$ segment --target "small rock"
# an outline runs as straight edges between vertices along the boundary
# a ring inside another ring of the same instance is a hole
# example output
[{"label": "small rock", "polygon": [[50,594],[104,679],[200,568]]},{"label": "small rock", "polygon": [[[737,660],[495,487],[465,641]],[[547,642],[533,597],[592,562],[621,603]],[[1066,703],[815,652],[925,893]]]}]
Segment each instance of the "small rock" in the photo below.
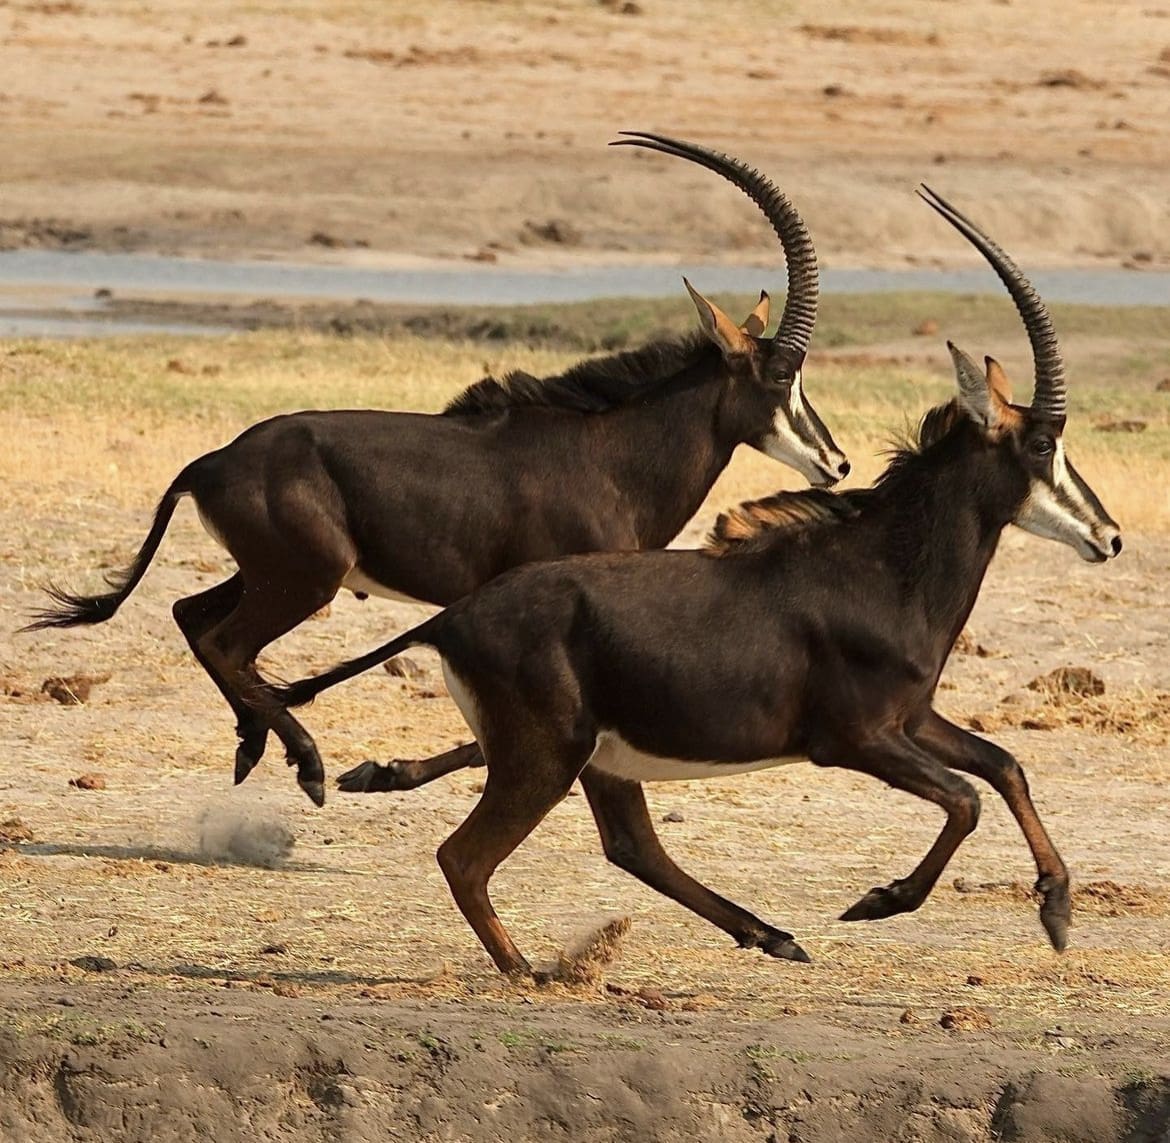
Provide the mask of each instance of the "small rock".
[{"label": "small rock", "polygon": [[408,656],[398,656],[384,663],[383,668],[388,674],[394,677],[415,681],[421,680],[427,676],[427,670],[416,661]]},{"label": "small rock", "polygon": [[985,985],[985,980],[982,976],[975,974],[969,974],[966,980],[966,985],[978,987]]},{"label": "small rock", "polygon": [[309,244],[331,249],[345,246],[344,241],[326,232],[317,230],[313,232],[308,239]]},{"label": "small rock", "polygon": [[83,790],[98,791],[106,789],[107,783],[104,775],[94,772],[87,772],[69,780],[69,786]]},{"label": "small rock", "polygon": [[573,224],[565,220],[553,218],[539,224],[528,219],[524,225],[524,230],[521,234],[521,240],[528,243],[541,242],[570,246],[580,245],[582,241],[582,234]]},{"label": "small rock", "polygon": [[111,288],[101,287],[94,290],[94,298],[100,300],[107,300],[113,297],[113,292]]},{"label": "small rock", "polygon": [[656,1011],[666,1011],[670,1009],[670,1003],[659,989],[647,986],[640,988],[636,996],[637,1001],[649,1010]]},{"label": "small rock", "polygon": [[1095,425],[1094,429],[1099,432],[1120,433],[1135,433],[1144,432],[1147,427],[1147,422],[1133,419],[1105,421]]},{"label": "small rock", "polygon": [[937,320],[928,317],[918,324],[913,331],[913,336],[933,336],[938,334],[940,326]]},{"label": "small rock", "polygon": [[241,47],[247,45],[247,38],[242,34],[236,34],[224,42],[224,47]]},{"label": "small rock", "polygon": [[906,1025],[915,1024],[920,1021],[914,1010],[908,1008],[899,1016],[899,1023]]},{"label": "small rock", "polygon": [[465,255],[465,259],[470,261],[486,263],[494,263],[498,261],[498,255],[496,251],[485,248],[481,248],[472,253]]},{"label": "small rock", "polygon": [[192,374],[195,372],[194,368],[178,358],[172,358],[167,360],[166,367],[169,372],[181,374]]},{"label": "small rock", "polygon": [[672,810],[663,816],[661,820],[665,823],[681,823],[685,821],[685,817],[680,811]]},{"label": "small rock", "polygon": [[56,1002],[59,1006],[68,1007],[72,1007],[76,1006],[74,1001],[68,997],[60,997]]},{"label": "small rock", "polygon": [[63,705],[81,705],[88,701],[93,687],[108,681],[111,677],[108,673],[100,676],[92,676],[84,674],[78,674],[70,676],[46,678],[42,683],[41,691]]},{"label": "small rock", "polygon": [[283,943],[271,943],[264,946],[260,951],[262,955],[285,955],[288,951],[287,945]]},{"label": "small rock", "polygon": [[843,85],[834,83],[826,85],[822,88],[823,95],[832,98],[840,97],[847,94],[846,90]]},{"label": "small rock", "polygon": [[1051,87],[1065,87],[1078,90],[1097,90],[1106,86],[1104,81],[1094,79],[1075,69],[1070,68],[1043,72],[1038,81],[1038,86]]},{"label": "small rock", "polygon": [[210,106],[214,105],[219,106],[227,105],[229,101],[215,89],[213,88],[208,90],[199,97],[197,102],[202,105]]},{"label": "small rock", "polygon": [[1159,381],[1155,386],[1155,391],[1162,392],[1170,392],[1170,377],[1166,377]]},{"label": "small rock", "polygon": [[940,1018],[939,1023],[942,1028],[950,1030],[964,1031],[983,1030],[993,1027],[993,1022],[990,1016],[984,1009],[976,1007],[958,1006],[943,1013]]},{"label": "small rock", "polygon": [[1045,675],[1033,679],[1027,685],[1027,689],[1055,694],[1069,694],[1084,697],[1104,695],[1105,691],[1105,683],[1089,669],[1085,667],[1067,667],[1060,667]]}]

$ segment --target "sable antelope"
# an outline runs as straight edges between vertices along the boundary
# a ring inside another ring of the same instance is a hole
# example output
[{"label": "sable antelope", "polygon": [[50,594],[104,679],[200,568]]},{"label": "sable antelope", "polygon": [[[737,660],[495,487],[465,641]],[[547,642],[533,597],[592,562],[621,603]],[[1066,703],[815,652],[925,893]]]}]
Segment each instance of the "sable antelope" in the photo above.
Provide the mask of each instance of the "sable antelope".
[{"label": "sable antelope", "polygon": [[173,604],[174,620],[237,717],[236,783],[241,782],[262,758],[270,728],[281,739],[304,791],[318,806],[324,802],[324,773],[314,741],[288,711],[273,704],[254,665],[259,651],[322,608],[340,589],[446,605],[517,564],[567,553],[665,546],[697,510],[738,444],[746,443],[793,467],[816,484],[833,484],[850,466],[803,392],[801,369],[817,314],[818,276],[813,244],[797,210],[767,178],[730,156],[664,137],[645,135],[629,142],[688,159],[717,172],[754,199],[780,239],[790,281],[777,332],[767,339],[768,294],[741,327],[686,283],[699,315],[702,334],[584,363],[543,381],[521,373],[475,383],[438,415],[365,411],[302,412],[266,420],[184,468],[163,495],[147,537],[130,567],[106,577],[110,592],[85,596],[49,586],[52,602],[25,630],[99,623],[111,618],[140,580],[158,549],[178,502],[190,494],[206,529],[233,557],[239,569],[228,581]]},{"label": "sable antelope", "polygon": [[933,846],[908,876],[867,892],[841,918],[868,921],[919,908],[979,815],[980,797],[958,770],[983,778],[1003,797],[1021,828],[1038,867],[1041,920],[1055,949],[1064,948],[1070,909],[1068,872],[1036,813],[1021,766],[1007,751],[947,721],[931,708],[937,682],[1007,523],[1071,545],[1085,560],[1102,561],[1121,552],[1119,529],[1065,457],[1062,439],[1066,407],[1062,360],[1051,321],[1039,296],[1005,253],[955,209],[924,188],[925,200],[984,253],[1012,295],[1034,349],[1035,385],[1031,406],[1013,405],[1002,367],[988,357],[985,371],[951,345],[959,395],[926,415],[915,444],[899,451],[873,487],[857,491],[781,493],[720,517],[709,550],[580,555],[515,569],[369,655],[283,689],[281,698],[293,705],[418,643],[438,649],[449,688],[482,747],[489,772],[480,802],[438,851],[438,860],[460,909],[502,972],[531,971],[493,910],[486,888],[493,872],[580,777],[609,860],[729,933],[740,945],[793,961],[809,959],[795,939],[703,886],[672,863],[654,833],[640,782],[737,774],[803,760],[865,772],[942,807],[947,821]]}]

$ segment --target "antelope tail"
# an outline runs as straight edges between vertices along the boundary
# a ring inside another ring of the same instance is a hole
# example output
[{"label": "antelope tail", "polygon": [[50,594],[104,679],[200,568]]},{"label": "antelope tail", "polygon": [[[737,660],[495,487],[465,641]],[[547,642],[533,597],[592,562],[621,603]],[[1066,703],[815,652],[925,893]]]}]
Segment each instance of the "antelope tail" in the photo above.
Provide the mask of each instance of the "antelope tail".
[{"label": "antelope tail", "polygon": [[431,638],[434,626],[445,613],[441,612],[375,649],[359,657],[340,663],[324,673],[303,679],[284,686],[271,686],[268,693],[286,707],[297,707],[312,701],[321,691],[355,676],[394,657],[413,646],[421,644],[433,645]]},{"label": "antelope tail", "polygon": [[43,588],[52,601],[51,605],[31,613],[32,621],[20,629],[25,632],[49,628],[63,628],[101,623],[111,618],[139,583],[157,552],[179,501],[187,491],[185,471],[177,476],[160,500],[150,530],[134,560],[127,568],[106,574],[105,582],[113,590],[92,595],[76,594],[50,583]]}]

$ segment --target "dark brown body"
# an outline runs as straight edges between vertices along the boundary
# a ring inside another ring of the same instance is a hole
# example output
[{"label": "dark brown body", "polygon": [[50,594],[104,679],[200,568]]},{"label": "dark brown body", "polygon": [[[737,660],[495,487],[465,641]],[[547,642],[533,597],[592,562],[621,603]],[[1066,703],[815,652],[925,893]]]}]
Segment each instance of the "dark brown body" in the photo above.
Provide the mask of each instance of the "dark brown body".
[{"label": "dark brown body", "polygon": [[270,729],[282,740],[301,786],[318,805],[324,802],[324,772],[313,739],[262,683],[254,664],[259,651],[321,609],[342,588],[445,605],[517,564],[569,553],[658,547],[670,541],[693,514],[740,443],[791,464],[816,483],[834,483],[850,468],[802,390],[801,368],[815,319],[818,291],[816,260],[808,232],[791,202],[760,173],[725,155],[658,135],[625,141],[685,158],[720,173],[753,199],[777,234],[790,272],[790,287],[778,329],[769,339],[767,294],[741,327],[687,284],[699,316],[701,335],[585,363],[543,380],[522,373],[474,384],[440,416],[369,411],[302,412],[268,420],[186,467],[165,493],[138,556],[126,570],[107,578],[112,591],[90,596],[49,588],[52,605],[37,614],[31,628],[98,623],[110,618],[139,582],[159,546],[179,499],[190,494],[206,527],[235,558],[240,570],[224,583],[173,605],[178,626],[237,717],[236,782],[243,781],[263,755]]},{"label": "dark brown body", "polygon": [[[580,777],[611,859],[730,933],[741,945],[789,959],[808,959],[792,937],[713,893],[678,869],[660,847],[647,814],[640,781],[709,776],[798,759],[859,770],[941,806],[948,819],[935,845],[908,877],[871,891],[844,914],[846,920],[875,919],[915,909],[925,900],[957,846],[979,821],[979,795],[955,769],[983,777],[1003,796],[1019,822],[1038,865],[1043,921],[1056,948],[1063,948],[1069,913],[1068,873],[1033,809],[1023,772],[1010,753],[944,720],[931,705],[948,654],[974,602],[1002,531],[1036,484],[1029,446],[1059,430],[1012,407],[990,435],[957,401],[926,418],[921,448],[900,454],[874,488],[858,492],[782,494],[786,523],[724,545],[727,554],[673,551],[581,556],[515,569],[370,655],[283,690],[282,700],[295,704],[416,643],[434,646],[442,656],[449,685],[483,750],[489,773],[481,801],[438,854],[461,909],[502,971],[529,971],[495,914],[485,888],[494,870]],[[1115,527],[1094,498],[1101,558],[1121,550]]]}]

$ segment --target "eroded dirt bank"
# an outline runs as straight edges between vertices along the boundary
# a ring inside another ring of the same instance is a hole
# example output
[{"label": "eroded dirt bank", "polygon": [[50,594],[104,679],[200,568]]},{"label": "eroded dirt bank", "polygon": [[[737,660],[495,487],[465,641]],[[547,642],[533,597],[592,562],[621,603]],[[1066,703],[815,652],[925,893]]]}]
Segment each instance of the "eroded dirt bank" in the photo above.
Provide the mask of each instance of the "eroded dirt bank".
[{"label": "eroded dirt bank", "polygon": [[[1170,1120],[1170,1056],[1126,1031],[1123,1019],[1085,1035],[1074,1051],[1041,1037],[1030,1045],[922,1024],[899,1024],[890,1011],[830,1019],[799,1015],[756,1023],[725,1020],[713,1014],[659,1013],[603,1001],[528,1005],[520,993],[496,1003],[327,1003],[254,992],[163,993],[124,974],[119,982],[42,987],[16,997],[5,987],[6,1026],[0,1036],[0,1125],[7,1138],[39,1143],[71,1138],[149,1141],[286,1137],[361,1140],[656,1140],[709,1139],[822,1143],[941,1139],[971,1141],[1007,1139],[1028,1143],[1160,1140]],[[1135,1051],[1151,1053],[1149,1070],[1138,1073],[1127,1062]],[[1094,1068],[1075,1067],[1078,1052],[1094,1051]]]}]

